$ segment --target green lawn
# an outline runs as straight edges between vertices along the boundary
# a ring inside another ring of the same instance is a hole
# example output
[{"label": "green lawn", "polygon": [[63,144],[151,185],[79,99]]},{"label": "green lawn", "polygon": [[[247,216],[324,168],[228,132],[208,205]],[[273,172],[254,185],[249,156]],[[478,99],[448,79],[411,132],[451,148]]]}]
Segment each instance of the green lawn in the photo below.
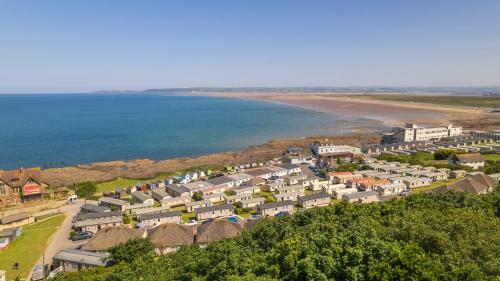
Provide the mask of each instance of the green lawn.
[{"label": "green lawn", "polygon": [[129,186],[131,186],[142,183],[146,183],[154,181],[159,179],[163,179],[167,177],[171,177],[175,175],[177,175],[177,173],[160,173],[162,174],[158,174],[155,178],[149,179],[140,179],[122,178],[118,178],[114,180],[100,183],[97,184],[97,193],[101,193],[105,192],[114,191],[117,187],[126,188]]},{"label": "green lawn", "polygon": [[417,102],[435,104],[441,105],[462,106],[483,107],[500,108],[500,100],[498,97],[488,96],[454,96],[452,97],[443,95],[439,96],[435,95],[402,95],[398,94],[370,95],[362,95],[364,96],[368,96],[375,99],[380,100],[396,101],[407,102]]},{"label": "green lawn", "polygon": [[495,161],[500,161],[500,154],[484,154],[482,155],[486,160]]},{"label": "green lawn", "polygon": [[65,215],[56,215],[58,216],[51,217],[23,228],[23,232],[20,237],[13,242],[4,250],[0,251],[0,269],[6,270],[7,272],[6,280],[12,280],[15,278],[17,273],[12,269],[12,265],[17,261],[20,265],[19,274],[21,278],[26,278],[42,254],[48,243],[49,238],[52,236],[62,223],[64,219]]},{"label": "green lawn", "polygon": [[415,188],[414,188],[410,191],[413,193],[417,193],[431,190],[441,186],[453,183],[461,179],[462,178],[454,178],[444,181],[438,181],[431,183],[431,185],[423,187]]}]

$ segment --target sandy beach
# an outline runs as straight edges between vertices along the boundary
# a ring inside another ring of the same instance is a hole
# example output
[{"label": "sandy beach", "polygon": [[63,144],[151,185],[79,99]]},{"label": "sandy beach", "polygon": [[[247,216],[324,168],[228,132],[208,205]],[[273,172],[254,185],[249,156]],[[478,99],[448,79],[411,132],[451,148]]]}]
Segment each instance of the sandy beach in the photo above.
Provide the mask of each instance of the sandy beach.
[{"label": "sandy beach", "polygon": [[[194,95],[219,96],[249,99],[254,99],[294,106],[331,114],[350,119],[365,118],[378,120],[383,122],[389,126],[398,126],[403,125],[408,122],[412,122],[425,125],[442,125],[451,122],[469,129],[486,129],[496,126],[500,123],[500,115],[490,113],[485,109],[465,106],[461,107],[455,106],[447,106],[423,103],[390,101],[377,100],[372,98],[359,95],[340,93],[324,94],[326,93],[310,93],[306,94],[296,93],[283,94],[273,93],[254,93],[236,92],[234,93],[193,93]],[[470,122],[475,119],[478,122]]]}]

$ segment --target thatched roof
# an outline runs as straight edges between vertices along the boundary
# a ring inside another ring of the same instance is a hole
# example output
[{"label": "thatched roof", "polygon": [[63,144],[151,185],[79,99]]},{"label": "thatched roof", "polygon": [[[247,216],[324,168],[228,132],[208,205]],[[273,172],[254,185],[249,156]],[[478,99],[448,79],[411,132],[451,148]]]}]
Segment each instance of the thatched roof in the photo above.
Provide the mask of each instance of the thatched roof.
[{"label": "thatched roof", "polygon": [[478,194],[488,192],[488,190],[496,184],[496,181],[492,178],[488,176],[483,173],[476,174],[478,175],[469,176],[449,185],[439,187],[432,191],[437,192],[445,192],[449,190],[453,191],[462,192],[470,192]]},{"label": "thatched roof", "polygon": [[148,236],[153,244],[158,248],[171,247],[186,245],[190,245],[194,243],[195,228],[184,225],[175,223],[164,223],[148,231]]},{"label": "thatched roof", "polygon": [[105,251],[111,247],[115,246],[119,244],[125,243],[130,240],[144,237],[145,232],[144,230],[134,229],[124,226],[118,226],[114,227],[108,227],[100,230],[84,245],[83,245],[82,249],[88,251]]},{"label": "thatched roof", "polygon": [[238,223],[234,223],[225,219],[215,220],[202,224],[197,227],[196,243],[208,243],[221,240],[227,238],[238,236],[242,232],[243,228],[242,224]]},{"label": "thatched roof", "polygon": [[463,163],[476,162],[485,162],[485,160],[481,154],[477,153],[472,153],[474,154],[460,154],[456,155],[456,157],[459,161]]}]

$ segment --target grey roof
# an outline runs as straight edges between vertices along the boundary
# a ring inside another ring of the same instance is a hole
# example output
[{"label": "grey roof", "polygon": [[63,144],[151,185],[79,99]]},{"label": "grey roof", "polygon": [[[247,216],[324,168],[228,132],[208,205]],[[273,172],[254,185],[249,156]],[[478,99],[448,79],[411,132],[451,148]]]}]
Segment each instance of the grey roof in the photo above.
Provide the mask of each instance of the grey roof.
[{"label": "grey roof", "polygon": [[208,182],[214,185],[217,185],[226,184],[230,182],[234,182],[234,179],[230,178],[226,176],[222,176],[214,178],[213,178],[206,180]]},{"label": "grey roof", "polygon": [[145,193],[141,191],[134,191],[136,192],[132,192],[132,196],[136,198],[141,201],[146,201],[144,200],[152,199],[152,197],[148,194]]},{"label": "grey roof", "polygon": [[27,219],[31,216],[29,214],[25,212],[21,212],[13,215],[3,217],[0,219],[0,223],[2,224],[6,224],[23,220]]},{"label": "grey roof", "polygon": [[258,169],[245,171],[245,173],[256,177],[264,175],[273,173],[273,171],[266,168],[262,168]]},{"label": "grey roof", "polygon": [[176,184],[171,184],[173,185],[168,185],[166,186],[167,190],[171,190],[177,193],[183,193],[188,192],[188,194],[191,190],[188,188],[184,186]]},{"label": "grey roof", "polygon": [[91,219],[103,218],[108,217],[121,216],[121,212],[119,211],[110,211],[110,212],[90,213],[78,213],[76,216],[76,220],[79,221]]},{"label": "grey roof", "polygon": [[304,201],[319,199],[324,198],[330,198],[331,196],[331,195],[325,192],[320,192],[318,193],[311,194],[309,195],[301,196],[300,195],[299,200]]},{"label": "grey roof", "polygon": [[0,232],[0,237],[7,237],[16,236],[19,229],[19,227],[17,228],[13,228],[5,229],[1,231]]},{"label": "grey roof", "polygon": [[377,195],[378,197],[378,192],[371,190],[367,191],[357,192],[349,194],[343,194],[349,199],[354,199],[361,198],[367,196],[372,196]]},{"label": "grey roof", "polygon": [[485,162],[485,160],[482,156],[482,155],[478,153],[473,153],[475,154],[457,154],[455,157],[461,162]]},{"label": "grey roof", "polygon": [[295,203],[291,200],[286,200],[282,201],[270,203],[263,204],[258,206],[258,209],[261,210],[273,208],[286,206],[291,205],[293,206],[294,204]]},{"label": "grey roof", "polygon": [[222,205],[217,205],[206,207],[197,208],[195,209],[196,213],[200,213],[216,211],[220,210],[229,209],[233,210],[234,209],[233,205],[229,204],[220,204]]},{"label": "grey roof", "polygon": [[301,168],[301,166],[299,165],[287,163],[282,163],[284,164],[278,165],[282,168],[289,170],[294,169]]},{"label": "grey roof", "polygon": [[80,207],[81,211],[92,212],[96,213],[109,212],[110,210],[110,208],[102,206],[100,206],[92,204],[85,204]]},{"label": "grey roof", "polygon": [[98,266],[105,266],[103,259],[107,258],[110,254],[102,253],[98,253],[81,250],[73,249],[67,249],[59,251],[59,252],[52,258],[56,260],[69,261],[77,263]]},{"label": "grey roof", "polygon": [[140,219],[141,221],[153,219],[163,218],[170,217],[174,217],[181,216],[181,212],[179,211],[170,211],[172,212],[167,212],[151,213],[140,215]]},{"label": "grey roof", "polygon": [[152,193],[157,195],[161,197],[171,196],[164,190],[162,189],[154,189],[153,188]]}]

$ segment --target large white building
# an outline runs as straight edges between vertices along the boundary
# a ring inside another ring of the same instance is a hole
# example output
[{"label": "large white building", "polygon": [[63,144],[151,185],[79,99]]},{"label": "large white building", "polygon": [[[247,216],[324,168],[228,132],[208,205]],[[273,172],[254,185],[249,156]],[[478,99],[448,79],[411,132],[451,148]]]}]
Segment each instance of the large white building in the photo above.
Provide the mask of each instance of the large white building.
[{"label": "large white building", "polygon": [[383,139],[383,143],[392,143],[407,142],[420,141],[439,140],[443,138],[457,136],[462,135],[462,127],[455,127],[451,124],[446,126],[430,127],[420,127],[417,125],[412,123],[408,123],[403,127],[399,127],[393,128],[392,133],[384,135]]},{"label": "large white building", "polygon": [[329,143],[321,143],[318,142],[311,144],[311,149],[314,154],[318,156],[339,154],[350,153],[354,155],[358,155],[362,153],[361,152],[360,148],[347,145],[336,145]]}]

